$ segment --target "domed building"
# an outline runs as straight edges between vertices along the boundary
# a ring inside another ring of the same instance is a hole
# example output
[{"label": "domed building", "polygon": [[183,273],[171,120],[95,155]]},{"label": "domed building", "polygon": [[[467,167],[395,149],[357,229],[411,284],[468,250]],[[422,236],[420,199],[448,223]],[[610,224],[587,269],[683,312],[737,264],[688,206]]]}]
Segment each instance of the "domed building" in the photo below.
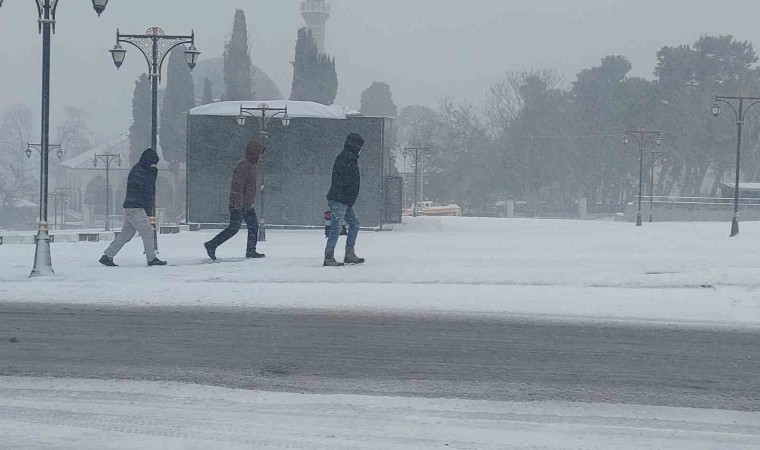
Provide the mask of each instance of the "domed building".
[{"label": "domed building", "polygon": [[[220,100],[226,88],[224,80],[223,71],[224,60],[222,56],[199,61],[193,72],[193,78],[195,86],[196,98],[202,98],[203,94],[205,79],[208,78],[213,84],[212,90],[214,101]],[[262,70],[254,65],[252,68],[252,79],[256,98],[270,100],[280,100],[284,99],[282,92],[272,79]]]}]

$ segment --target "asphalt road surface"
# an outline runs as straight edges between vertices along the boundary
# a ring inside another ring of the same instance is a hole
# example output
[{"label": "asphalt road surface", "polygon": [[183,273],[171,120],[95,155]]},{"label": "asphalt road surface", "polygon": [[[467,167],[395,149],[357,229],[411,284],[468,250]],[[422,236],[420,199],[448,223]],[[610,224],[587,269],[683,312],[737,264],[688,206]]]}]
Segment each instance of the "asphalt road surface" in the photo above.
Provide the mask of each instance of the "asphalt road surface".
[{"label": "asphalt road surface", "polygon": [[749,331],[625,325],[600,325],[458,317],[225,309],[189,309],[74,307],[55,305],[0,304],[0,376],[58,377],[176,381],[236,388],[309,393],[337,393],[523,401],[546,400],[618,403],[760,411],[760,333]]}]

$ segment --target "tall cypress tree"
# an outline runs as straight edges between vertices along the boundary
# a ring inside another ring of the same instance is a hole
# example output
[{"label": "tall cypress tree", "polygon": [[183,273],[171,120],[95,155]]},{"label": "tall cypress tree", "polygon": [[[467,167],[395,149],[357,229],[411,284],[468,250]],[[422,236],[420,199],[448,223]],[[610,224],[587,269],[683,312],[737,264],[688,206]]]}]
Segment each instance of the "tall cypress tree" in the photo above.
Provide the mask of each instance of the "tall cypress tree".
[{"label": "tall cypress tree", "polygon": [[393,101],[390,87],[387,83],[374,81],[371,86],[362,93],[361,98],[361,107],[360,112],[365,115],[374,116],[393,117],[397,117],[397,107]]},{"label": "tall cypress tree", "polygon": [[327,105],[333,104],[338,90],[338,81],[334,58],[330,58],[329,55],[319,53],[311,31],[306,28],[298,30],[298,38],[295,51],[295,58],[293,62],[294,74],[290,100],[311,101]]},{"label": "tall cypress tree", "polygon": [[129,130],[129,134],[130,152],[129,159],[132,164],[136,164],[145,149],[151,147],[151,131],[152,127],[151,120],[151,109],[152,105],[151,98],[151,86],[147,74],[143,74],[136,80],[132,104],[132,112],[133,122]]},{"label": "tall cypress tree", "polygon": [[202,105],[206,105],[214,102],[213,93],[213,82],[206,76],[204,83],[203,94],[201,102]]},{"label": "tall cypress tree", "polygon": [[159,135],[163,158],[174,167],[186,161],[186,150],[187,124],[186,113],[195,107],[195,88],[191,72],[186,63],[184,53],[184,45],[174,49],[169,55],[167,85],[164,95],[160,119],[160,130]]},{"label": "tall cypress tree", "polygon": [[249,40],[245,15],[243,11],[238,9],[235,16],[232,34],[230,39],[225,45],[223,73],[226,89],[224,96],[224,100],[230,101],[239,100],[253,100],[255,96],[252,79],[252,65],[250,53]]},{"label": "tall cypress tree", "polygon": [[311,30],[304,28],[298,29],[298,37],[295,50],[295,57],[293,62],[294,72],[291,94],[290,99],[296,101],[315,101],[316,97],[313,87],[315,81],[316,69],[316,62],[318,55],[316,44],[312,36]]}]

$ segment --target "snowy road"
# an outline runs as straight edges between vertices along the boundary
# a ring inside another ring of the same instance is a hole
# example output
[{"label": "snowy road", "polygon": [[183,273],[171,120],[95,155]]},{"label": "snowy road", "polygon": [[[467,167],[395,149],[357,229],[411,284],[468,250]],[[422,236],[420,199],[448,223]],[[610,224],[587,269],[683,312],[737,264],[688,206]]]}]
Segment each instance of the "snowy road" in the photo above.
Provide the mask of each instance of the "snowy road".
[{"label": "snowy road", "polygon": [[246,309],[188,309],[84,307],[36,304],[0,304],[0,375],[174,381],[245,389],[322,394],[361,394],[522,401],[556,401],[634,404],[760,411],[760,378],[756,372],[760,359],[759,332],[745,330],[660,327],[653,325],[608,325],[489,319],[470,316],[397,315],[393,314],[306,312]]},{"label": "snowy road", "polygon": [[656,407],[546,402],[527,403],[375,397],[343,395],[307,395],[244,391],[175,383],[17,378],[0,378],[0,432],[2,448],[35,449],[236,449],[264,448],[327,449],[501,449],[508,448],[531,449],[688,449],[755,450],[760,440],[760,413]]}]

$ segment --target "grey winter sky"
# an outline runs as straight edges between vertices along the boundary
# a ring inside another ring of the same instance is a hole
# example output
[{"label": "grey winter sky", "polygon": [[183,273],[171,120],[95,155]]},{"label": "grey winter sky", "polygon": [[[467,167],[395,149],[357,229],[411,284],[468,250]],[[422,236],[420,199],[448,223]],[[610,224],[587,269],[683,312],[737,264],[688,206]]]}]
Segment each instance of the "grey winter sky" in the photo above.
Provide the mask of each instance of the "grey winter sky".
[{"label": "grey winter sky", "polygon": [[[419,103],[435,107],[438,96],[447,94],[481,103],[490,83],[507,70],[535,68],[556,68],[569,83],[579,70],[596,64],[607,54],[624,54],[632,60],[635,74],[651,78],[657,50],[662,46],[693,43],[701,34],[731,33],[739,39],[760,43],[760,3],[748,0],[703,1],[683,0],[332,0],[332,14],[327,27],[327,51],[337,58],[340,83],[338,103],[358,108],[361,92],[374,80],[389,82],[398,106]],[[292,74],[291,64],[297,28],[303,25],[297,0],[112,0],[102,18],[97,19],[89,0],[60,0],[57,32],[53,41],[53,124],[62,104],[78,105],[89,111],[92,128],[105,139],[125,133],[129,125],[133,80],[146,69],[142,57],[131,50],[121,71],[116,71],[106,50],[113,46],[116,27],[130,33],[140,33],[150,26],[159,25],[169,33],[185,33],[194,28],[203,57],[219,56],[231,28],[235,7],[246,10],[255,63],[266,71],[288,96]],[[0,12],[0,107],[23,100],[38,110],[39,99],[41,41],[36,29],[36,11],[33,0],[5,0]]]}]

